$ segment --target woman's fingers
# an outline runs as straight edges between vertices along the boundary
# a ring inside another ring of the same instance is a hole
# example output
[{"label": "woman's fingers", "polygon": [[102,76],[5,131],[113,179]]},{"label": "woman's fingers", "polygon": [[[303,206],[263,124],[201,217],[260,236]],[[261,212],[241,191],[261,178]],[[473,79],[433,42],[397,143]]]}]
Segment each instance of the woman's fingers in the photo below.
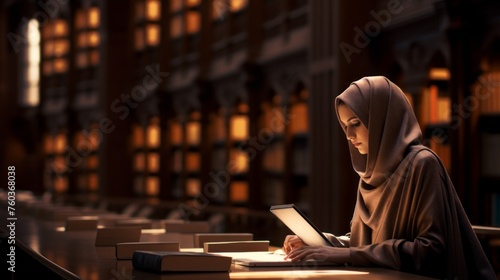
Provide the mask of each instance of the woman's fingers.
[{"label": "woman's fingers", "polygon": [[287,254],[289,253],[296,248],[297,248],[301,247],[305,245],[302,240],[298,237],[294,235],[289,235],[287,236],[286,236],[283,247],[283,251]]}]

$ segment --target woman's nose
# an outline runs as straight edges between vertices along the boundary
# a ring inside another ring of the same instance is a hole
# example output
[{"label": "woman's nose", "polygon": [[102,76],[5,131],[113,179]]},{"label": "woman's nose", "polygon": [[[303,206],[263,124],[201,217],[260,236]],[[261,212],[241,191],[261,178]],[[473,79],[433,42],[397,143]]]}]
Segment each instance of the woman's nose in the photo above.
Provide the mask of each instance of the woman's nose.
[{"label": "woman's nose", "polygon": [[354,134],[350,128],[348,127],[346,131],[346,136],[348,140],[350,140],[354,138]]}]

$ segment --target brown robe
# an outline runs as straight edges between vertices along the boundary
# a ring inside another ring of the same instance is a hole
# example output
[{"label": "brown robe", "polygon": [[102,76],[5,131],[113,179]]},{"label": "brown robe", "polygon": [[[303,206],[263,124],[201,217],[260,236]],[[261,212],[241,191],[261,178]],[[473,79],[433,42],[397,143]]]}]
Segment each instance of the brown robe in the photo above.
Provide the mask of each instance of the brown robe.
[{"label": "brown robe", "polygon": [[473,230],[452,183],[439,157],[429,149],[420,144],[421,138],[421,131],[413,110],[401,89],[386,78],[381,76],[364,78],[352,83],[343,93],[336,98],[336,110],[340,102],[347,105],[368,129],[369,136],[368,155],[361,155],[349,141],[352,162],[354,169],[360,176],[356,205],[351,223],[350,242],[351,261],[353,266],[380,266],[443,279],[496,279],[495,274]]}]

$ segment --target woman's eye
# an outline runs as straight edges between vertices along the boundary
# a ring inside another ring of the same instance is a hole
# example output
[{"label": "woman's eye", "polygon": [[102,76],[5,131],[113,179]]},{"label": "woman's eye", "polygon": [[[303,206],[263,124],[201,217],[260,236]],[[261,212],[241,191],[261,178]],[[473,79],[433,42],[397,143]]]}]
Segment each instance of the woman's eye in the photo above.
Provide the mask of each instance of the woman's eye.
[{"label": "woman's eye", "polygon": [[359,127],[361,124],[361,122],[355,122],[351,124],[353,127]]}]

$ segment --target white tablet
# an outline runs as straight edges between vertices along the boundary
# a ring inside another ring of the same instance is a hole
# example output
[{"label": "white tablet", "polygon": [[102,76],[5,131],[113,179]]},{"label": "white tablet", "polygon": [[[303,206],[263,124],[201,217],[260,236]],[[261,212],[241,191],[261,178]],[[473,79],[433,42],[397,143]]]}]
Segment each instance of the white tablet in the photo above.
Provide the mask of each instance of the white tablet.
[{"label": "white tablet", "polygon": [[307,245],[312,246],[328,246],[343,247],[343,243],[335,238],[332,242],[293,204],[288,204],[284,205],[279,205],[271,206],[270,211],[275,215],[296,235]]}]

